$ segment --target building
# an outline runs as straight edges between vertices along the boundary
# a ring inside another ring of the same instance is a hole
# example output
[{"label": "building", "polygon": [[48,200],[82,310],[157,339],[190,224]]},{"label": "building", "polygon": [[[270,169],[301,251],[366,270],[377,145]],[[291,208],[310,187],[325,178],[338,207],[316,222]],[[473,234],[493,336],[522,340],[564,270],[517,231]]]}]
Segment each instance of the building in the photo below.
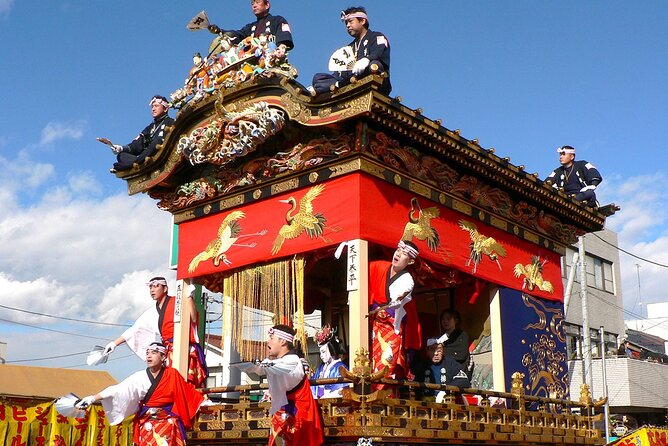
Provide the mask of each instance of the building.
[{"label": "building", "polygon": [[[611,414],[632,415],[641,424],[664,424],[668,402],[668,389],[665,385],[668,379],[668,366],[653,359],[647,360],[648,356],[640,354],[643,348],[654,351],[662,342],[655,337],[638,331],[634,334],[627,331],[623,317],[623,303],[620,279],[619,255],[616,233],[607,229],[599,232],[588,234],[584,237],[587,292],[592,359],[592,394],[595,399],[604,398],[604,388],[600,331],[602,326],[605,347],[607,387]],[[578,398],[584,375],[582,349],[583,317],[579,270],[575,276],[565,324],[569,365],[571,398]],[[563,280],[567,282],[573,263],[573,255],[578,249],[577,245],[569,247],[562,261]],[[646,321],[635,321],[635,326],[647,327],[654,324]],[[631,335],[630,343],[628,356],[624,349],[625,341]]]}]

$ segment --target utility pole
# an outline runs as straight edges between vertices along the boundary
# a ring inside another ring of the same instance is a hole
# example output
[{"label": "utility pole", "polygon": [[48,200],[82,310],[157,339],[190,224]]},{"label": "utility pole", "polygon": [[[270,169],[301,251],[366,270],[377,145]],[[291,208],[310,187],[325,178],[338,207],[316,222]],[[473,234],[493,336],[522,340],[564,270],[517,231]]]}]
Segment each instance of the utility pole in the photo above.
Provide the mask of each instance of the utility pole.
[{"label": "utility pole", "polygon": [[588,312],[587,285],[586,260],[584,242],[584,236],[578,236],[580,276],[581,296],[581,301],[583,324],[583,358],[584,382],[593,392],[592,364],[590,329],[589,325]]},{"label": "utility pole", "polygon": [[640,319],[644,319],[643,307],[641,291],[640,276],[639,272],[640,268],[640,264],[635,264],[637,271],[638,294],[638,295],[640,310]]},{"label": "utility pole", "polygon": [[610,417],[610,413],[608,395],[607,377],[606,360],[606,355],[604,333],[604,326],[600,326],[599,333],[600,338],[601,358],[602,371],[603,389],[603,396],[605,399],[604,409],[605,427],[606,443],[610,443],[610,427],[609,423]]}]

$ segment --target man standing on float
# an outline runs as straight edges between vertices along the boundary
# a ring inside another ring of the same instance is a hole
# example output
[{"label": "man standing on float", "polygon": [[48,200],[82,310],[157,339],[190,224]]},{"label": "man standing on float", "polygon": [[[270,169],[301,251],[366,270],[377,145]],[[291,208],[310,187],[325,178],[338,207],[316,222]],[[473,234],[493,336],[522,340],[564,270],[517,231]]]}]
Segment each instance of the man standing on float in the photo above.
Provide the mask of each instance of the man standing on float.
[{"label": "man standing on float", "polygon": [[[372,334],[372,351],[374,372],[380,371],[384,367],[388,368],[387,378],[396,379],[410,378],[409,361],[407,357],[408,350],[420,350],[422,341],[421,331],[415,304],[412,300],[414,281],[406,268],[414,263],[419,253],[417,247],[411,241],[400,241],[391,261],[374,261],[369,264],[369,312]],[[381,384],[378,388],[385,388]]]},{"label": "man standing on float", "polygon": [[[167,280],[163,277],[154,277],[147,283],[151,297],[155,302],[155,306],[148,309],[136,320],[132,327],[128,328],[119,338],[107,344],[104,351],[104,355],[109,355],[120,344],[127,343],[128,347],[143,359],[146,346],[157,338],[167,346],[167,356],[166,365],[171,366],[172,362],[174,330],[174,307],[175,301],[174,297],[168,295]],[[185,293],[191,317],[190,324],[188,370],[186,380],[199,388],[204,386],[208,373],[203,350],[199,344],[199,340],[197,335],[198,315],[192,296],[189,290]]]}]

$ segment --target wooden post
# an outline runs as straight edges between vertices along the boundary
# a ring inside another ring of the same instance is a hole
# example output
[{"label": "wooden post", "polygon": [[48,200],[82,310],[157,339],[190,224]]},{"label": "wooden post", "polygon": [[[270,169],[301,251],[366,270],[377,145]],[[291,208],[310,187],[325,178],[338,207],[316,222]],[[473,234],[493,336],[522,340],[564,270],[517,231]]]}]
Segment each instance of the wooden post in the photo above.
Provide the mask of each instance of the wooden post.
[{"label": "wooden post", "polygon": [[183,280],[178,280],[176,290],[174,312],[174,333],[172,367],[178,370],[185,379],[187,380],[189,347],[190,313],[190,308],[187,301],[190,297],[187,294],[186,290],[190,282]]},{"label": "wooden post", "polygon": [[357,239],[348,242],[348,253],[346,277],[348,291],[349,313],[349,361],[352,368],[352,363],[358,350],[362,347],[369,350],[369,322],[367,317],[368,313],[368,277],[369,273],[368,250],[368,241]]}]

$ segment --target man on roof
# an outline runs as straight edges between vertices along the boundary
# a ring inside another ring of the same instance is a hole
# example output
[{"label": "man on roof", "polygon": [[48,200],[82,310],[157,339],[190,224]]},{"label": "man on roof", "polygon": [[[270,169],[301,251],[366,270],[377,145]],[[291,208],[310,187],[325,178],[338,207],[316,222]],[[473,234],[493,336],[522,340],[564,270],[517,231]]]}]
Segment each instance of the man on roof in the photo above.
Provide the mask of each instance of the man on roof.
[{"label": "man on roof", "polygon": [[595,190],[598,185],[602,182],[602,176],[594,165],[584,160],[575,160],[575,149],[571,146],[565,145],[557,149],[561,166],[556,169],[546,178],[546,182],[552,183],[553,187],[564,189],[565,193],[571,195],[575,195],[575,199],[592,207],[597,205],[596,201]]},{"label": "man on roof", "polygon": [[152,97],[149,103],[153,120],[145,129],[140,132],[134,140],[128,144],[123,146],[114,144],[107,138],[97,138],[97,140],[111,147],[112,152],[117,155],[117,162],[113,165],[114,170],[118,171],[130,169],[136,163],[143,163],[146,158],[155,154],[158,145],[162,144],[164,140],[165,132],[166,127],[174,125],[174,119],[168,116],[169,107],[169,103],[164,96],[157,95]]},{"label": "man on roof", "polygon": [[264,34],[271,34],[275,39],[276,49],[273,54],[274,57],[279,58],[286,54],[285,52],[291,50],[294,46],[290,27],[286,19],[281,16],[275,16],[269,13],[271,5],[269,0],[251,0],[251,9],[256,18],[256,21],[248,24],[238,30],[223,30],[212,24],[211,31],[217,33],[223,33],[231,37],[235,44],[250,36],[259,37]]},{"label": "man on roof", "polygon": [[[360,78],[373,73],[386,75],[380,91],[388,96],[391,91],[390,73],[390,46],[387,37],[382,33],[370,30],[368,16],[365,7],[351,7],[341,12],[341,19],[346,27],[347,32],[355,39],[347,46],[334,53],[333,58],[341,61],[341,69],[330,74],[326,73],[318,73],[314,75],[311,89],[316,95],[331,91],[333,86],[337,88],[349,84],[353,77]],[[340,57],[334,57],[341,51]],[[351,61],[346,61],[348,54]]]}]

